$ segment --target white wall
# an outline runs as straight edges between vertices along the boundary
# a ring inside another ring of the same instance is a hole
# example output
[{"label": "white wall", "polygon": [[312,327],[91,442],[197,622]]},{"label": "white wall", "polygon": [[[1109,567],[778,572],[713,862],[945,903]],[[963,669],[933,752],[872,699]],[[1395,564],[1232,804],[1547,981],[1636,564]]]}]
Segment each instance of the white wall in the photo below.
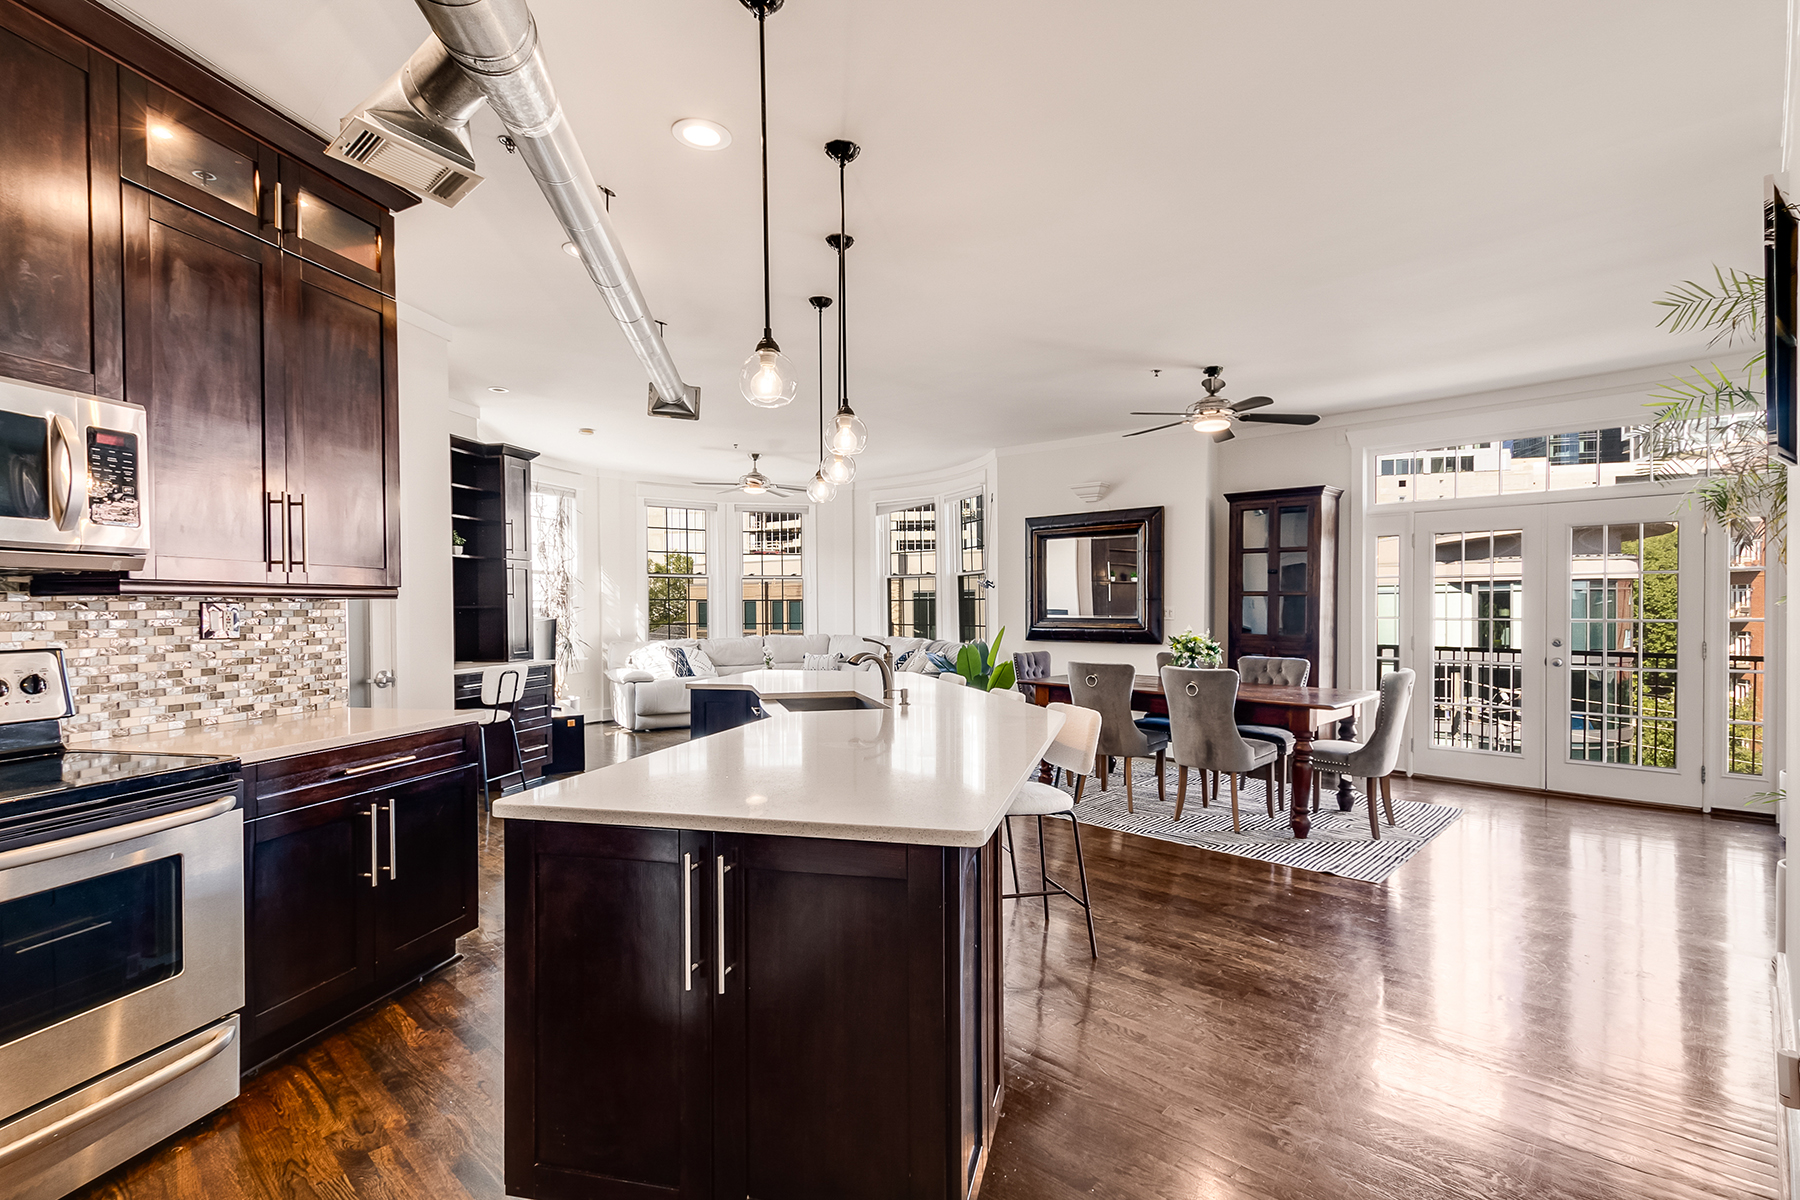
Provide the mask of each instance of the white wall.
[{"label": "white wall", "polygon": [[396,680],[394,703],[401,708],[447,709],[453,707],[452,673],[454,625],[452,598],[449,438],[451,419],[448,370],[449,326],[404,304],[398,326],[401,501],[401,585],[395,607],[394,669]]},{"label": "white wall", "polygon": [[[1048,445],[1000,450],[996,456],[998,504],[990,525],[990,544],[997,560],[999,622],[1010,630],[1004,651],[1049,650],[1054,671],[1061,672],[1070,659],[1130,662],[1146,672],[1153,671],[1159,645],[1023,640],[1027,626],[1027,517],[1155,506],[1164,507],[1164,628],[1166,633],[1208,629],[1212,623],[1213,537],[1210,514],[1215,487],[1217,444],[1182,429],[1165,433],[1128,441],[1116,435]],[[1071,485],[1093,481],[1110,485],[1110,490],[1096,503],[1086,504],[1071,491]]]}]

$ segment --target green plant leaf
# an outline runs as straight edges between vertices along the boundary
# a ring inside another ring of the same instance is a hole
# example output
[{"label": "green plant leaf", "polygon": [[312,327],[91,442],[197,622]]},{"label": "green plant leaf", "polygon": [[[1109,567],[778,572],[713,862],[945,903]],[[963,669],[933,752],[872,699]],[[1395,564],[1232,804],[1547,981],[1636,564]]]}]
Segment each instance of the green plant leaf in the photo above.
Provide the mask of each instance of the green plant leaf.
[{"label": "green plant leaf", "polygon": [[1009,660],[999,664],[993,672],[989,684],[989,690],[1012,690],[1016,683],[1014,664]]},{"label": "green plant leaf", "polygon": [[976,676],[983,673],[983,665],[972,644],[966,644],[959,647],[955,661],[957,673],[972,683]]}]

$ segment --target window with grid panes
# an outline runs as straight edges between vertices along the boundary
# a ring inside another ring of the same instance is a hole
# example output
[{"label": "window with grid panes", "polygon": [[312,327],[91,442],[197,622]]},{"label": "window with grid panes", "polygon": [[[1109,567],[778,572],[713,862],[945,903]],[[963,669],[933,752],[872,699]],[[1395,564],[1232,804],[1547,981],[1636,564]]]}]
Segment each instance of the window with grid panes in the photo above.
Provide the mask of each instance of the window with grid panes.
[{"label": "window with grid panes", "polygon": [[741,557],[743,634],[754,635],[803,632],[803,548],[802,513],[773,511],[746,511],[741,513]]},{"label": "window with grid panes", "polygon": [[909,636],[933,639],[937,638],[937,533],[935,504],[925,504],[890,512],[886,517],[888,568],[888,636]]},{"label": "window with grid panes", "polygon": [[648,636],[652,641],[708,637],[708,572],[707,555],[708,509],[651,505],[647,509],[648,590]]},{"label": "window with grid panes", "polygon": [[984,494],[978,494],[960,499],[958,503],[958,519],[961,561],[958,579],[959,605],[959,637],[964,641],[987,640],[987,593],[988,583],[985,554],[985,515]]}]

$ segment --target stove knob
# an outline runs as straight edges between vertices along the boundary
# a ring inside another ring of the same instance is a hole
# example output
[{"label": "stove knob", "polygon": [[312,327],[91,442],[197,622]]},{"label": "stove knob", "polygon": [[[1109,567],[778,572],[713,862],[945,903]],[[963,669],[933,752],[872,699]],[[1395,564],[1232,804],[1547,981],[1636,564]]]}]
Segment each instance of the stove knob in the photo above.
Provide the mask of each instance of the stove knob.
[{"label": "stove knob", "polygon": [[17,686],[22,693],[33,696],[41,694],[46,690],[47,684],[41,675],[34,673],[25,676],[20,679]]}]

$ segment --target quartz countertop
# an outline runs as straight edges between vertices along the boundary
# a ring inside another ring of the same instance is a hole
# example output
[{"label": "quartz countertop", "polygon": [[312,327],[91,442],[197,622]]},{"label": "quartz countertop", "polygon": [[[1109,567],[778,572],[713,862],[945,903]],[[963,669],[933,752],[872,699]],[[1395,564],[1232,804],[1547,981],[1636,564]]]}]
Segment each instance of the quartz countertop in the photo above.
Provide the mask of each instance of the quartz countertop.
[{"label": "quartz countertop", "polygon": [[70,738],[69,745],[82,748],[235,757],[246,765],[476,722],[482,709],[452,710],[339,708],[249,721],[228,722],[196,729],[108,738],[84,737]]},{"label": "quartz countertop", "polygon": [[1060,715],[921,676],[909,683],[906,707],[788,713],[780,708],[779,696],[846,694],[844,680],[867,697],[880,697],[879,673],[755,672],[695,686],[765,686],[769,718],[495,800],[493,814],[505,818],[966,847],[983,845],[997,827],[1018,784],[1032,776],[1061,723]]}]

